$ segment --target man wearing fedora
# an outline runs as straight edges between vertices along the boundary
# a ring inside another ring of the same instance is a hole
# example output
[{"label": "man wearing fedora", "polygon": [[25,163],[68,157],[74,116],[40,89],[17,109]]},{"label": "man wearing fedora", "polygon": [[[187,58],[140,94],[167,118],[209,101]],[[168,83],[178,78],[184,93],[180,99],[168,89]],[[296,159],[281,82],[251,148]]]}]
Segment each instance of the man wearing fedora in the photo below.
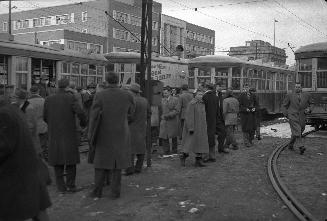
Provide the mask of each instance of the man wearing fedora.
[{"label": "man wearing fedora", "polygon": [[[132,150],[131,161],[132,165],[126,171],[126,175],[130,175],[134,173],[140,173],[143,165],[146,148],[146,136],[147,120],[151,115],[151,110],[147,100],[140,95],[141,91],[140,89],[140,85],[135,83],[130,85],[129,89],[132,94],[134,98],[135,104],[135,112],[133,120],[129,126],[131,135],[131,144]],[[134,162],[135,154],[137,159],[135,166],[134,167]]]},{"label": "man wearing fedora", "polygon": [[[54,167],[57,187],[59,192],[76,192],[77,190],[75,183],[76,175],[76,166],[80,161],[79,150],[78,148],[79,144],[76,138],[76,123],[75,114],[80,120],[81,127],[85,125],[85,116],[75,97],[71,94],[67,93],[66,91],[69,86],[69,79],[62,79],[58,81],[58,89],[57,93],[46,98],[44,106],[44,119],[48,124],[49,146],[49,152],[48,161],[50,165]],[[64,180],[64,176],[66,176],[66,180]]]}]

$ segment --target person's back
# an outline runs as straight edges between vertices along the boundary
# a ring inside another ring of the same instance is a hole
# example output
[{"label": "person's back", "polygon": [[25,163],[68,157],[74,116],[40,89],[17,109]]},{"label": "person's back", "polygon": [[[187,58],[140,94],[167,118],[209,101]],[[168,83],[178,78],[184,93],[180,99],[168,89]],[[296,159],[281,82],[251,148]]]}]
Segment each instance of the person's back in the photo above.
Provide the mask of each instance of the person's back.
[{"label": "person's back", "polygon": [[185,119],[185,113],[188,105],[191,100],[193,99],[193,95],[187,91],[183,91],[181,95],[179,97],[179,101],[181,108],[180,106],[181,110],[181,119]]},{"label": "person's back", "polygon": [[35,113],[37,121],[37,130],[38,134],[42,134],[47,132],[47,125],[44,121],[43,119],[43,115],[44,105],[45,99],[39,95],[31,95],[29,99],[28,100],[33,107],[34,107],[35,111]]},{"label": "person's back", "polygon": [[235,97],[231,96],[232,97],[228,97],[223,100],[223,112],[225,120],[225,125],[237,125],[237,117],[239,110],[239,103],[237,99]]}]

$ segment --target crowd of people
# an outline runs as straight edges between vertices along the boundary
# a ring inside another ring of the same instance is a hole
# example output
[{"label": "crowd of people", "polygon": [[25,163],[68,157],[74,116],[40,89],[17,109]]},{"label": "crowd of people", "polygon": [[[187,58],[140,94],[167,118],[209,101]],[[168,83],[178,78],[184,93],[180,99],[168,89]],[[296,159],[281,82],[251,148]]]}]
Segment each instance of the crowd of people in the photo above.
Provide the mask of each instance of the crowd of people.
[{"label": "crowd of people", "polygon": [[[141,173],[146,151],[146,133],[147,121],[151,116],[151,108],[149,102],[141,96],[142,91],[139,84],[132,84],[122,88],[118,86],[119,80],[117,73],[110,72],[106,76],[106,82],[97,85],[91,84],[84,91],[78,88],[67,79],[59,79],[56,91],[48,94],[46,89],[41,93],[40,85],[33,85],[29,92],[22,89],[11,90],[0,97],[0,188],[1,192],[0,207],[0,220],[22,220],[30,218],[37,220],[48,220],[46,209],[51,205],[46,185],[51,183],[48,168],[45,162],[54,168],[56,186],[59,193],[73,193],[80,190],[76,185],[76,165],[80,163],[79,147],[81,140],[87,140],[89,144],[88,162],[94,164],[94,185],[89,197],[100,198],[105,185],[110,185],[110,197],[115,199],[120,197],[122,170],[126,175]],[[218,154],[228,154],[230,150],[238,150],[240,146],[235,137],[240,118],[244,147],[252,147],[255,136],[260,141],[260,111],[258,99],[253,88],[244,84],[243,91],[238,98],[234,97],[233,88],[227,88],[223,97],[223,84],[219,81],[216,85],[209,83],[200,85],[195,91],[191,92],[187,85],[183,85],[180,93],[168,86],[163,89],[161,104],[159,108],[159,128],[158,139],[162,149],[162,154],[179,154],[182,167],[189,155],[195,155],[195,167],[205,167],[207,163],[216,162],[216,145]],[[293,136],[290,145],[292,150],[296,140],[300,140],[303,129],[303,119],[297,119],[296,112],[299,108],[306,109],[310,103],[310,97],[301,94],[300,85],[296,85],[296,95],[288,95],[283,104],[284,115],[289,117]],[[23,213],[16,213],[14,208],[19,208]],[[305,152],[302,144],[299,151]],[[177,149],[180,141],[181,147]]]}]

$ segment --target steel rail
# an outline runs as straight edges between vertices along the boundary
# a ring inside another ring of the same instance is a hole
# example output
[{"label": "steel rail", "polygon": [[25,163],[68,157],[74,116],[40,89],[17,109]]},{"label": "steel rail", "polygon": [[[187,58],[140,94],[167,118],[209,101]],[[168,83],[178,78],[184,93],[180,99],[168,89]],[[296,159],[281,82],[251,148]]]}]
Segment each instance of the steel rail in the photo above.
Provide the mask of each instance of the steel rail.
[{"label": "steel rail", "polygon": [[[317,219],[293,196],[286,186],[282,181],[278,171],[277,165],[277,161],[280,154],[288,145],[289,144],[288,140],[277,145],[273,152],[270,156],[268,160],[268,175],[272,184],[272,185],[278,194],[280,198],[281,198],[291,211],[299,220],[304,221],[317,221]],[[311,133],[318,131],[316,130],[312,130],[302,135],[302,137],[306,136]]]}]

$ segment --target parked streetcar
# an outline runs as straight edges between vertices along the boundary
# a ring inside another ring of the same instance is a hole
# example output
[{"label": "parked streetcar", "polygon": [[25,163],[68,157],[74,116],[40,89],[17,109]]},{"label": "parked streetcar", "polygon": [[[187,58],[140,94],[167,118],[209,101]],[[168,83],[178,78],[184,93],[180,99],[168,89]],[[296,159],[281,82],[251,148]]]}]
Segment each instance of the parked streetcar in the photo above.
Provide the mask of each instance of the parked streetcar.
[{"label": "parked streetcar", "polygon": [[295,76],[295,70],[272,66],[265,64],[246,61],[234,57],[217,55],[208,55],[194,58],[189,61],[189,87],[192,88],[197,87],[199,83],[216,83],[221,80],[225,88],[232,87],[236,94],[242,92],[243,87],[246,83],[251,87],[256,89],[262,112],[272,114],[281,112],[281,104],[287,92],[288,92],[293,88]]},{"label": "parked streetcar", "polygon": [[327,42],[322,42],[304,46],[295,51],[296,67],[297,78],[300,82],[302,86],[304,91],[310,92],[312,96],[314,104],[313,109],[311,113],[307,115],[307,124],[317,127],[327,126]]}]

